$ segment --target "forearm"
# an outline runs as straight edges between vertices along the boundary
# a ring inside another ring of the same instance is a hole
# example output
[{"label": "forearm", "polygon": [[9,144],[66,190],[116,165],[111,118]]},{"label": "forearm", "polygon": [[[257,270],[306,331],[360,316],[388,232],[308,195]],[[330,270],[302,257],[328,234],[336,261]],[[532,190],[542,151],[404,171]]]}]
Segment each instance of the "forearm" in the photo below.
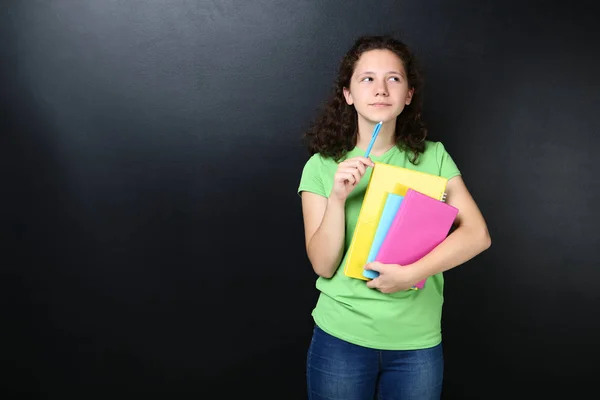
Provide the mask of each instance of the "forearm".
[{"label": "forearm", "polygon": [[417,281],[419,281],[433,275],[446,271],[463,264],[490,247],[491,241],[488,231],[484,228],[477,228],[465,226],[460,226],[452,233],[439,245],[428,254],[418,261],[411,265],[414,271]]},{"label": "forearm", "polygon": [[327,203],[327,207],[320,225],[310,241],[307,250],[308,256],[315,272],[322,277],[329,278],[333,276],[343,256],[344,243],[345,237],[345,202],[336,200],[330,198]]}]

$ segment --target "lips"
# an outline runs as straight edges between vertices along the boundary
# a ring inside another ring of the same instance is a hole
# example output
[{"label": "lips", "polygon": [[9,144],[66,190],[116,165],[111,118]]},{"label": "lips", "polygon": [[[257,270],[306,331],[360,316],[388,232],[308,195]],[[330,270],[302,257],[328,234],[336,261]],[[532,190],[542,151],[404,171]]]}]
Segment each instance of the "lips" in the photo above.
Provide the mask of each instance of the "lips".
[{"label": "lips", "polygon": [[377,102],[379,103],[374,103],[370,104],[371,106],[378,107],[388,107],[392,105],[393,104],[387,103]]}]

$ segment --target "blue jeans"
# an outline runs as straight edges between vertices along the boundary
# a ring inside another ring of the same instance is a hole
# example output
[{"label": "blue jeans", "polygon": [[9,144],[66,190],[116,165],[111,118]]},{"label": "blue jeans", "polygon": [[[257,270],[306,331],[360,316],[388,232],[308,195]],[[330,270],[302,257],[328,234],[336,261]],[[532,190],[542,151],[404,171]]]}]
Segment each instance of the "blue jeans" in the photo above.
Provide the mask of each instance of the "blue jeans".
[{"label": "blue jeans", "polygon": [[439,400],[441,396],[444,364],[442,345],[420,350],[377,350],[352,344],[332,336],[315,326],[307,358],[307,387],[309,400],[375,400]]}]

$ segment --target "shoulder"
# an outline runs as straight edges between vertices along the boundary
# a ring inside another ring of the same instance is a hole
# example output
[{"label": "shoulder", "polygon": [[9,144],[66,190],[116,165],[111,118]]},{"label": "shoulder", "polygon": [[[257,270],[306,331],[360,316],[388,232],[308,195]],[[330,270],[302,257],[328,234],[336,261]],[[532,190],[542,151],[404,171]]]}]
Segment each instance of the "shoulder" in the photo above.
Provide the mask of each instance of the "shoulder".
[{"label": "shoulder", "polygon": [[301,175],[300,182],[298,189],[298,193],[304,191],[308,191],[322,195],[327,196],[331,186],[331,181],[337,168],[337,164],[336,161],[329,157],[325,157],[319,153],[316,153],[309,157],[303,167]]},{"label": "shoulder", "polygon": [[428,139],[425,143],[425,148],[422,154],[422,157],[431,160],[435,160],[438,164],[443,162],[444,158],[448,157],[449,153],[446,147],[443,142],[439,141],[429,141]]},{"label": "shoulder", "polygon": [[303,169],[303,173],[310,172],[324,171],[331,168],[337,168],[338,164],[333,158],[325,156],[320,153],[316,153],[309,157],[309,158],[304,165]]},{"label": "shoulder", "polygon": [[426,141],[426,146],[424,156],[426,153],[430,161],[435,163],[439,171],[439,175],[444,177],[450,179],[461,174],[459,169],[446,147],[441,141]]},{"label": "shoulder", "polygon": [[398,153],[405,158],[401,166],[444,177],[449,179],[460,174],[460,172],[457,166],[447,150],[445,145],[439,141],[434,141],[426,140],[425,143],[424,149],[419,155],[415,164],[408,161],[408,155],[403,152]]},{"label": "shoulder", "polygon": [[444,153],[447,153],[446,147],[444,146],[443,142],[439,141],[434,141],[426,140],[425,143],[425,147],[424,154],[431,154],[437,156],[438,156]]}]

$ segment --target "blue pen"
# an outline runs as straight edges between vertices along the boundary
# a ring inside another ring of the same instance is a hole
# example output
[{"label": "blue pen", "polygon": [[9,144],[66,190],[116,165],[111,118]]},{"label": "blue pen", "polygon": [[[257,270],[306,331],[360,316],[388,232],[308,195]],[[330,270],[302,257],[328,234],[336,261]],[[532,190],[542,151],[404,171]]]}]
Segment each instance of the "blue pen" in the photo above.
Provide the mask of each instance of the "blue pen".
[{"label": "blue pen", "polygon": [[364,156],[366,158],[368,158],[372,148],[374,144],[380,129],[383,123],[383,121],[381,121],[375,126],[374,131],[372,137]]}]

